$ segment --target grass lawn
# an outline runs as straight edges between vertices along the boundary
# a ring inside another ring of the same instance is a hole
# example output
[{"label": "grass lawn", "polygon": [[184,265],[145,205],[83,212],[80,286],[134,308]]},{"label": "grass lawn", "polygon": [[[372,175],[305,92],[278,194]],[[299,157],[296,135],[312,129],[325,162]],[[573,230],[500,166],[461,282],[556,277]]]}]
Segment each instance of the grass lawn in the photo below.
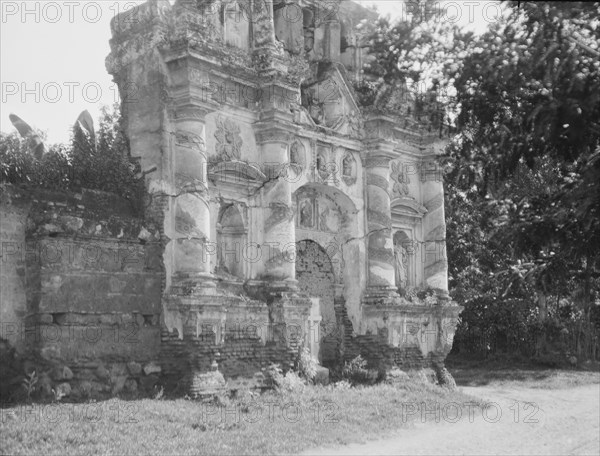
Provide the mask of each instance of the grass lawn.
[{"label": "grass lawn", "polygon": [[[450,403],[483,405],[479,401],[460,392],[451,392],[440,387],[408,381],[401,386],[378,385],[362,388],[306,387],[303,391],[283,393],[271,392],[258,396],[247,395],[218,406],[183,399],[126,401],[119,399],[87,404],[66,404],[18,406],[0,410],[2,417],[0,428],[0,454],[59,454],[63,455],[80,454],[269,454],[295,453],[318,445],[362,442],[404,427],[409,427],[421,415],[407,412],[408,407],[426,405],[428,410]],[[425,414],[426,419],[435,420],[435,414]]]}]

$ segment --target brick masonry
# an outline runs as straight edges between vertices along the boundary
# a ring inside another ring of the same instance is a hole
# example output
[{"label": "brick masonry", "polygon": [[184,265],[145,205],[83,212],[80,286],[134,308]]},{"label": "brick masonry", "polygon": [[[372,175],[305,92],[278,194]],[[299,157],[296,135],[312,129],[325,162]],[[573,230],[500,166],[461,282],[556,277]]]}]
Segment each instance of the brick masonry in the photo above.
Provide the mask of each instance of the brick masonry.
[{"label": "brick masonry", "polygon": [[319,360],[322,365],[328,367],[335,365],[338,360],[341,342],[340,331],[338,327],[339,318],[334,307],[335,293],[335,278],[330,258],[320,245],[313,241],[305,240],[297,243],[296,258],[296,276],[300,290],[311,297],[319,298],[321,321],[319,334],[321,338],[320,343]]}]

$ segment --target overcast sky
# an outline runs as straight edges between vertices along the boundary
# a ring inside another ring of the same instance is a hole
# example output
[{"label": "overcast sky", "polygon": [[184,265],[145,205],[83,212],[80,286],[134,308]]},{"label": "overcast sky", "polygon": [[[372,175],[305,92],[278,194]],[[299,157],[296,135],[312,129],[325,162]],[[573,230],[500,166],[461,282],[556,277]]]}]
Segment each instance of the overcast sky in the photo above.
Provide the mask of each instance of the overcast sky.
[{"label": "overcast sky", "polygon": [[[64,142],[68,139],[71,126],[81,111],[88,109],[96,122],[102,105],[109,105],[118,100],[118,91],[106,71],[104,61],[109,52],[110,20],[116,14],[130,8],[138,2],[105,0],[96,2],[92,1],[4,1],[0,2],[1,11],[0,28],[0,77],[1,85],[0,130],[4,132],[14,131],[8,117],[9,113],[15,113],[31,125],[47,133],[49,143]],[[482,31],[497,13],[497,2],[458,1],[445,3],[449,19]],[[365,1],[359,3],[377,5],[380,12],[397,18],[406,8],[401,0]]]}]

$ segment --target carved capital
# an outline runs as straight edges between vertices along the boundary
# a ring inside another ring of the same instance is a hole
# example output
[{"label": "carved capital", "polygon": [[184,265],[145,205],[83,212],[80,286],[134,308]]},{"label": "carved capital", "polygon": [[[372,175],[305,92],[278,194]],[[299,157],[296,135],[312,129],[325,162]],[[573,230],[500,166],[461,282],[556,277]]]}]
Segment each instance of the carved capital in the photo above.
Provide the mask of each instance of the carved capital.
[{"label": "carved capital", "polygon": [[256,140],[257,144],[272,143],[274,142],[288,145],[287,144],[293,139],[292,135],[288,131],[280,129],[271,129],[267,130],[261,130],[256,133]]},{"label": "carved capital", "polygon": [[392,158],[384,155],[370,155],[372,156],[367,155],[365,162],[365,167],[368,169],[381,167],[379,168],[389,168],[389,165]]},{"label": "carved capital", "polygon": [[204,107],[198,106],[185,106],[181,107],[173,107],[169,109],[168,113],[170,118],[175,121],[192,120],[202,122],[204,122],[206,116],[210,111],[209,109]]}]

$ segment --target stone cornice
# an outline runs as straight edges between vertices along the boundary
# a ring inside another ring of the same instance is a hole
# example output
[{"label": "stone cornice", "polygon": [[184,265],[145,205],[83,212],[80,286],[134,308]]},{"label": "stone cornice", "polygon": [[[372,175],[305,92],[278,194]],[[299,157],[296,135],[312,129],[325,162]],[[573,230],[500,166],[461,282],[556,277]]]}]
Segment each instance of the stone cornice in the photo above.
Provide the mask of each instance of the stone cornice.
[{"label": "stone cornice", "polygon": [[427,208],[422,205],[414,200],[409,198],[395,198],[390,202],[392,219],[400,217],[407,217],[411,219],[422,219],[424,215],[428,212]]},{"label": "stone cornice", "polygon": [[289,144],[295,136],[296,130],[293,125],[285,123],[274,123],[261,121],[254,124],[254,128],[257,144],[272,143],[274,142],[284,144]]},{"label": "stone cornice", "polygon": [[440,317],[456,318],[464,308],[451,301],[445,305],[435,305],[431,306],[412,304],[401,298],[405,302],[399,303],[394,302],[388,305],[382,304],[369,304],[363,303],[362,309],[365,316],[378,316],[387,319],[392,319],[401,318],[406,315],[410,315],[421,316],[426,315]]}]

